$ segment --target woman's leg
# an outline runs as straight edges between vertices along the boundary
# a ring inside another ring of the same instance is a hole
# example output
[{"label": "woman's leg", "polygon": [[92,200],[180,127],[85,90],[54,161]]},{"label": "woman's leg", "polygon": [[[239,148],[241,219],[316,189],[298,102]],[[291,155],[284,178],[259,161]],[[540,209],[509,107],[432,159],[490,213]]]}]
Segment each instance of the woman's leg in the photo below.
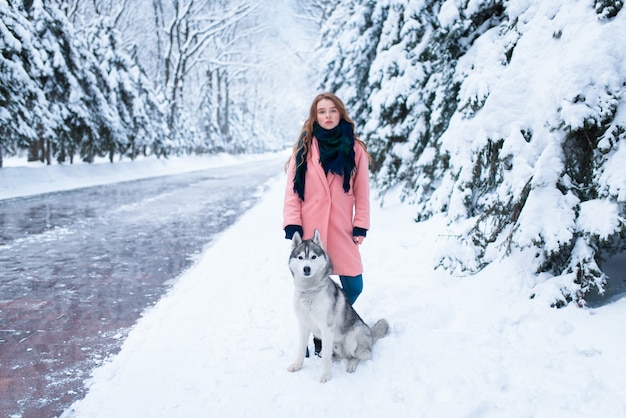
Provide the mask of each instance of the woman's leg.
[{"label": "woman's leg", "polygon": [[363,289],[363,282],[362,275],[360,274],[356,276],[339,276],[343,289],[348,301],[352,305],[356,301],[358,297],[361,293]]}]

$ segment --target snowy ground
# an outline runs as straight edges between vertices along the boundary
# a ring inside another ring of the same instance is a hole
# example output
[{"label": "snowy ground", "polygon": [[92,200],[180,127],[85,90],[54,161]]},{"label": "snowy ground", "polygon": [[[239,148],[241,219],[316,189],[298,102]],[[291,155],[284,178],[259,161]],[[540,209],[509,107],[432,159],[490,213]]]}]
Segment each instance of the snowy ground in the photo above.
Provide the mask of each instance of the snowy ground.
[{"label": "snowy ground", "polygon": [[[90,393],[66,412],[66,417],[321,417],[389,416],[406,417],[626,417],[626,320],[626,297],[596,309],[551,309],[541,300],[529,300],[531,278],[521,275],[514,260],[488,268],[474,277],[458,278],[433,270],[433,255],[449,233],[441,219],[415,224],[411,207],[388,203],[384,209],[373,203],[372,228],[363,246],[365,289],[354,307],[368,323],[385,316],[391,324],[391,333],[375,345],[373,360],[361,364],[353,375],[345,372],[342,364],[334,363],[331,382],[320,384],[321,360],[308,358],[302,371],[293,374],[286,370],[295,353],[297,328],[291,304],[293,286],[286,264],[290,244],[281,233],[282,196],[285,178],[279,170],[263,199],[211,245],[194,266],[182,275],[167,296],[146,312],[127,338],[120,353],[96,370],[88,384]],[[104,164],[95,166],[8,168],[0,170],[0,199],[20,194],[16,190],[42,191],[117,180],[122,171],[125,179],[245,160],[219,157],[208,159],[134,162],[125,166]]]}]

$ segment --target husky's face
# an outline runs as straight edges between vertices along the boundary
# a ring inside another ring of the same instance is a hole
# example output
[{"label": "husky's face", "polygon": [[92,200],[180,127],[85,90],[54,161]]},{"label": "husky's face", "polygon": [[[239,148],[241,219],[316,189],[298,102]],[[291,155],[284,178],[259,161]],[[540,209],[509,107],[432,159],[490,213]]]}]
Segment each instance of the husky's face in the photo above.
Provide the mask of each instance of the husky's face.
[{"label": "husky's face", "polygon": [[321,279],[325,279],[329,272],[329,260],[325,252],[322,247],[318,231],[316,230],[313,239],[303,241],[298,233],[295,234],[292,241],[292,250],[289,261],[289,266],[298,287],[308,287],[316,285]]}]

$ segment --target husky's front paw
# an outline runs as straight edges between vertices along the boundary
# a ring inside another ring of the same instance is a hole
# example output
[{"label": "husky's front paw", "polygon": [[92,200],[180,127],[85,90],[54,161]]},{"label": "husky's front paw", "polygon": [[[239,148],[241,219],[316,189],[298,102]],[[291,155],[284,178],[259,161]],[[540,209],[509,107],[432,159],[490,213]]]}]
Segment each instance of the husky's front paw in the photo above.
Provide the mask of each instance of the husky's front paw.
[{"label": "husky's front paw", "polygon": [[303,363],[301,362],[297,362],[292,364],[288,367],[288,371],[293,372],[295,372],[301,370]]},{"label": "husky's front paw", "polygon": [[321,376],[320,381],[320,383],[325,383],[329,381],[330,379],[330,373],[325,373]]}]

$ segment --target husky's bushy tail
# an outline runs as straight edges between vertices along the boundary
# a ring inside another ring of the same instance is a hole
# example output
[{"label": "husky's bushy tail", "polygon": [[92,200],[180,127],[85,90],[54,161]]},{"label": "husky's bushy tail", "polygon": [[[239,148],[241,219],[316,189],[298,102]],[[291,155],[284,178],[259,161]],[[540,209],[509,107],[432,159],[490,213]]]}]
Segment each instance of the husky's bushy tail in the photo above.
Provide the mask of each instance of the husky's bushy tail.
[{"label": "husky's bushy tail", "polygon": [[382,338],[387,334],[389,329],[389,325],[387,321],[384,319],[380,319],[370,328],[371,330],[371,334],[373,339],[372,344],[376,342],[378,339]]}]

